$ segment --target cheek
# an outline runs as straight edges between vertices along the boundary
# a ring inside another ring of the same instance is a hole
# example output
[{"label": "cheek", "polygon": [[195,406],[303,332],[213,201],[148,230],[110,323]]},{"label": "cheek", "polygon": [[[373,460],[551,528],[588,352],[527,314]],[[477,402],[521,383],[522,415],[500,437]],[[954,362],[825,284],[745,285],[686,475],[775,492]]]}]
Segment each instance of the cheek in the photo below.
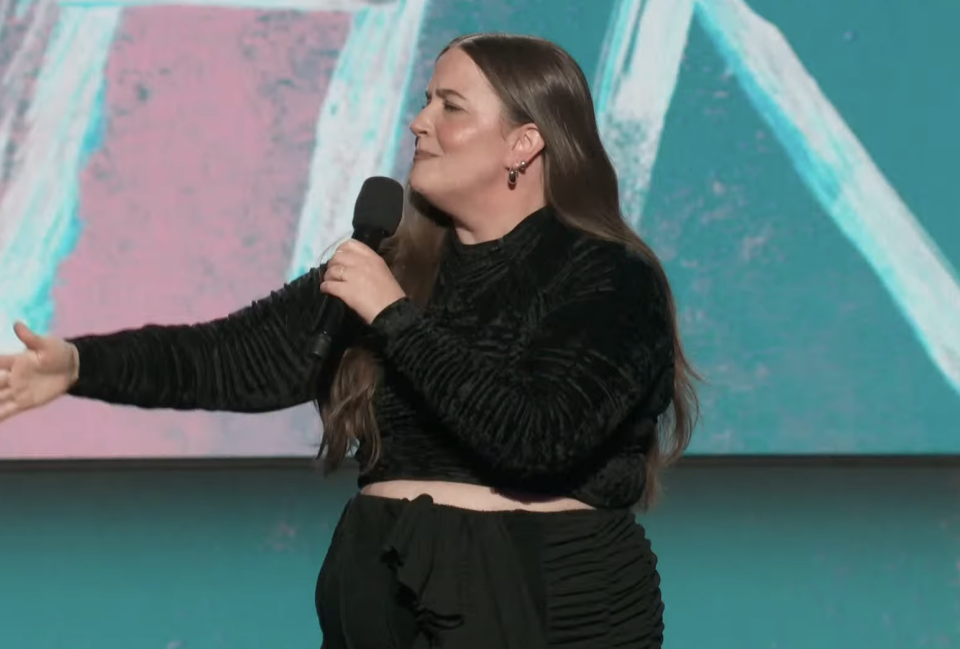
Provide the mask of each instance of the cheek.
[{"label": "cheek", "polygon": [[454,114],[437,121],[435,131],[438,142],[445,154],[458,154],[458,153],[488,157],[496,139],[497,132],[487,124],[470,116]]},{"label": "cheek", "polygon": [[455,121],[447,120],[442,120],[436,126],[436,134],[438,142],[445,154],[453,154],[468,148],[475,135],[476,129],[464,124],[459,124]]},{"label": "cheek", "polygon": [[449,123],[437,128],[436,132],[438,141],[444,153],[444,158],[450,162],[455,162],[458,169],[471,176],[480,175],[486,176],[492,169],[499,169],[502,144],[497,132],[483,125]]}]

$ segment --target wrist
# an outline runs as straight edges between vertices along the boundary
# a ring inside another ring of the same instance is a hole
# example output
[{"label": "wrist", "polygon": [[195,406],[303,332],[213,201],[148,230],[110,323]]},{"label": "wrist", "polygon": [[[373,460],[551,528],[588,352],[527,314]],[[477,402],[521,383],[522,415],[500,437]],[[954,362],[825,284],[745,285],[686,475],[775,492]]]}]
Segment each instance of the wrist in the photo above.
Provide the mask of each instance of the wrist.
[{"label": "wrist", "polygon": [[413,324],[419,316],[418,310],[409,298],[405,296],[396,300],[382,310],[370,323],[372,329],[382,337],[387,338],[393,337]]},{"label": "wrist", "polygon": [[69,384],[71,387],[79,381],[80,363],[80,356],[78,347],[71,343],[67,343],[71,356],[72,361],[71,366],[72,364]]}]

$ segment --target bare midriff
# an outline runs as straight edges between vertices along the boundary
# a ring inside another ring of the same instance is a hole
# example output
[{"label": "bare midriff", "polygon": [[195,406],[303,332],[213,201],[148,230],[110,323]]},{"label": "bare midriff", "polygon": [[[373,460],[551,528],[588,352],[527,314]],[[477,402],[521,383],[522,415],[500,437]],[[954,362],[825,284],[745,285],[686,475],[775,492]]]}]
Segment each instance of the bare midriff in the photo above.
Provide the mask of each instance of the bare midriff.
[{"label": "bare midriff", "polygon": [[365,485],[360,493],[364,495],[395,499],[405,499],[412,500],[420,496],[427,495],[437,504],[479,511],[504,511],[519,510],[539,512],[555,512],[594,509],[587,504],[571,498],[561,498],[502,491],[485,486],[453,482],[408,480],[392,480]]}]

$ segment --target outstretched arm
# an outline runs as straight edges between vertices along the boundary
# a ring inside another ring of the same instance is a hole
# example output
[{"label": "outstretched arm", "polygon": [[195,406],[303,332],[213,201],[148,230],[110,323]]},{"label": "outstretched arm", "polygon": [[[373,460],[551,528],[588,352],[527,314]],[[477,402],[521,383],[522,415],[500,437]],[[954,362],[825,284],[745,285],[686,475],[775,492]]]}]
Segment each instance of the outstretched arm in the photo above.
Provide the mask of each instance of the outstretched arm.
[{"label": "outstretched arm", "polygon": [[317,363],[307,352],[310,331],[324,298],[319,290],[321,270],[313,270],[253,304],[226,317],[201,324],[167,326],[151,325],[104,335],[85,336],[67,340],[79,350],[79,378],[69,391],[70,395],[144,408],[193,409],[245,412],[261,412],[278,410],[308,402],[316,396]]}]

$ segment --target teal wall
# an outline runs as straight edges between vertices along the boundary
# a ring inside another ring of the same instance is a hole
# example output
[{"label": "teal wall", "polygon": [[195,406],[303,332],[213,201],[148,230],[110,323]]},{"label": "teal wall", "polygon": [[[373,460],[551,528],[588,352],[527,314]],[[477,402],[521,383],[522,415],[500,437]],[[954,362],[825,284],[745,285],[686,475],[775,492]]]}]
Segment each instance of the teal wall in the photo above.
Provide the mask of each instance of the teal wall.
[{"label": "teal wall", "polygon": [[[326,480],[303,469],[150,469],[123,467],[113,470],[2,470],[0,479],[0,649],[294,649],[319,646],[320,636],[313,609],[313,585],[337,517],[353,488],[350,473]],[[644,520],[660,557],[666,605],[666,649],[936,649],[960,646],[960,468],[943,466],[760,466],[699,464],[676,469],[669,477],[663,506]]]}]

